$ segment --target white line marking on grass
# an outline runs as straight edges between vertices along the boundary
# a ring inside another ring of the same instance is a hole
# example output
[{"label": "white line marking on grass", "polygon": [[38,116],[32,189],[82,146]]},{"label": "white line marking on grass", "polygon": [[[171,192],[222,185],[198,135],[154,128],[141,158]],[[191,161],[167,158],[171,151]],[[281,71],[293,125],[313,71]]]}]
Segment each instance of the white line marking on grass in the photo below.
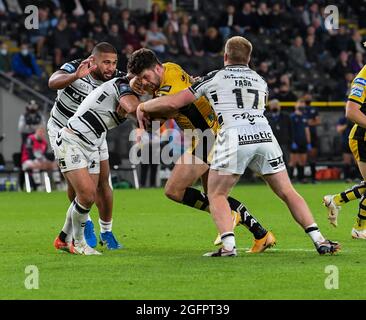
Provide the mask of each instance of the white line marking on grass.
[{"label": "white line marking on grass", "polygon": [[[269,248],[265,250],[268,251],[275,251],[292,252],[312,252],[316,251],[315,249],[311,249],[295,248],[282,249],[274,248]],[[237,250],[242,251],[247,251],[251,248],[237,248]]]}]

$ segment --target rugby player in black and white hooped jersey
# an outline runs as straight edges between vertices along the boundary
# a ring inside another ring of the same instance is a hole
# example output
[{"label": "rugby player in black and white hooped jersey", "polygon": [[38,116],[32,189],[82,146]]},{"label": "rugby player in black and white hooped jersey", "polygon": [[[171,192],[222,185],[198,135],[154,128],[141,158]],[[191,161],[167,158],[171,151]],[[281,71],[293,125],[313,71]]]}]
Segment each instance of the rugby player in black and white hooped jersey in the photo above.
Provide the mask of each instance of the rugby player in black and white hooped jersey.
[{"label": "rugby player in black and white hooped jersey", "polygon": [[67,212],[67,216],[72,220],[72,229],[73,241],[69,246],[70,253],[89,255],[99,254],[99,252],[92,248],[86,243],[84,235],[85,224],[92,206],[96,201],[98,193],[97,189],[101,162],[100,147],[105,145],[107,131],[116,127],[124,121],[128,114],[135,114],[139,99],[129,86],[129,79],[125,76],[115,78],[104,83],[90,93],[82,102],[73,116],[68,120],[67,127],[62,128],[56,135],[54,150],[61,171],[74,189],[76,195]]},{"label": "rugby player in black and white hooped jersey", "polygon": [[143,128],[149,113],[162,112],[171,112],[191,103],[202,96],[206,97],[210,102],[220,120],[220,127],[214,147],[214,153],[208,177],[208,195],[210,206],[210,211],[220,234],[223,246],[216,252],[210,252],[205,256],[236,256],[235,237],[230,213],[231,209],[227,200],[228,195],[246,169],[248,167],[262,176],[272,189],[287,205],[294,218],[311,238],[319,254],[333,253],[339,250],[340,244],[324,239],[305,201],[294,189],[289,179],[283,159],[282,152],[267,120],[263,114],[267,100],[268,90],[267,83],[254,71],[247,66],[251,58],[252,46],[248,40],[242,37],[232,37],[226,42],[224,57],[224,68],[210,73],[187,89],[173,95],[157,98],[140,104],[137,111],[138,122]]},{"label": "rugby player in black and white hooped jersey", "polygon": [[[95,46],[90,57],[82,61],[81,59],[66,63],[49,78],[49,88],[58,90],[56,100],[51,112],[47,127],[50,143],[54,151],[57,133],[61,128],[65,127],[69,118],[73,116],[81,103],[90,92],[105,82],[115,77],[123,75],[124,74],[116,69],[117,61],[117,51],[110,43],[102,42]],[[112,232],[112,221],[113,195],[109,180],[110,174],[108,148],[106,141],[99,148],[100,156],[100,173],[96,203],[99,213],[99,222],[101,233],[101,242],[106,244],[108,249],[117,249],[121,247]],[[54,245],[56,249],[68,250],[68,244],[71,240],[72,226],[72,222],[68,214],[62,230],[55,240]],[[97,243],[97,239],[94,232],[94,226],[90,218],[86,223],[85,232],[85,237],[88,244],[92,247],[96,247]],[[67,193],[71,203],[75,197],[75,192],[66,177],[68,188]]]}]

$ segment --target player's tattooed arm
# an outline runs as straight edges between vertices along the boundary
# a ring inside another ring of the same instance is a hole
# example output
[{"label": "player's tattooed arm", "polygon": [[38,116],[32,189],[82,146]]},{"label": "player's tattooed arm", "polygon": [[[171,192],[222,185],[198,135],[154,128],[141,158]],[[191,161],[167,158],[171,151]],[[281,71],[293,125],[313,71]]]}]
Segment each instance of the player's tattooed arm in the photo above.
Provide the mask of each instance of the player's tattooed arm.
[{"label": "player's tattooed arm", "polygon": [[86,76],[95,70],[97,66],[93,64],[93,58],[89,57],[81,62],[75,72],[70,73],[63,70],[59,70],[53,73],[49,79],[48,84],[49,88],[56,90],[63,89],[65,88],[78,79],[82,78]]}]

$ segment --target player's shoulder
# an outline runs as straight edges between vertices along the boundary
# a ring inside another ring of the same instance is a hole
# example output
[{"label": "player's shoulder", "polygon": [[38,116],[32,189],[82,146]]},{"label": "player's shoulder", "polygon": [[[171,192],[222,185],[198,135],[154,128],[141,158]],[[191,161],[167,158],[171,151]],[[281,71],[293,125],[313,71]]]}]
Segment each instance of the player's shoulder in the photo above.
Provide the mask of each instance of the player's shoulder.
[{"label": "player's shoulder", "polygon": [[60,70],[65,71],[69,73],[72,73],[76,71],[80,64],[82,60],[83,59],[77,59],[70,61],[63,64],[59,69]]},{"label": "player's shoulder", "polygon": [[366,65],[364,65],[364,66],[360,71],[355,78],[353,82],[355,84],[360,84],[358,85],[366,86]]},{"label": "player's shoulder", "polygon": [[205,85],[206,85],[212,81],[215,77],[215,76],[219,74],[219,72],[225,70],[223,69],[218,69],[210,72],[203,76],[192,85],[192,88],[197,89],[202,86]]},{"label": "player's shoulder", "polygon": [[178,64],[171,62],[167,62],[162,64],[164,68],[164,71],[167,72],[179,72],[184,71],[182,67]]},{"label": "player's shoulder", "polygon": [[190,80],[185,78],[189,76],[188,75],[183,68],[179,65],[175,63],[169,62],[163,64],[164,70],[164,82],[170,82],[168,81],[174,82],[180,80],[184,81],[188,80]]},{"label": "player's shoulder", "polygon": [[167,93],[179,90],[182,90],[190,86],[191,82],[190,77],[186,71],[179,65],[175,63],[168,62],[163,64],[164,69],[164,73],[163,80],[160,85],[159,91],[160,93],[164,92]]},{"label": "player's shoulder", "polygon": [[254,70],[248,67],[249,72],[250,72],[252,77],[253,77],[258,81],[264,85],[267,86],[267,81],[258,73]]}]

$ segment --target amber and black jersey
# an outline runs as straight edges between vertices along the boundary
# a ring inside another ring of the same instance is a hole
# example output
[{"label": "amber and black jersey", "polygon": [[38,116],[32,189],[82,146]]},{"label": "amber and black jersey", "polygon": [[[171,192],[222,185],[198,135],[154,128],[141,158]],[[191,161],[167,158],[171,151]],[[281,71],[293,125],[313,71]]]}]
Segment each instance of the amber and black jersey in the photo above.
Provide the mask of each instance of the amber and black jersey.
[{"label": "amber and black jersey", "polygon": [[[218,124],[216,115],[208,100],[204,97],[201,97],[193,103],[180,109],[178,114],[174,118],[177,124],[182,130],[187,129],[199,129],[203,131],[207,129],[212,129],[215,135],[218,128]],[[186,89],[192,85],[189,75],[178,65],[173,63],[163,63],[164,71],[164,75],[159,89],[155,92],[155,96],[169,95],[174,94]]]},{"label": "amber and black jersey", "polygon": [[[355,78],[352,83],[351,90],[349,95],[348,100],[358,104],[360,109],[362,113],[366,115],[366,64]],[[349,139],[365,141],[366,139],[366,129],[356,124],[355,124],[350,132]]]}]

